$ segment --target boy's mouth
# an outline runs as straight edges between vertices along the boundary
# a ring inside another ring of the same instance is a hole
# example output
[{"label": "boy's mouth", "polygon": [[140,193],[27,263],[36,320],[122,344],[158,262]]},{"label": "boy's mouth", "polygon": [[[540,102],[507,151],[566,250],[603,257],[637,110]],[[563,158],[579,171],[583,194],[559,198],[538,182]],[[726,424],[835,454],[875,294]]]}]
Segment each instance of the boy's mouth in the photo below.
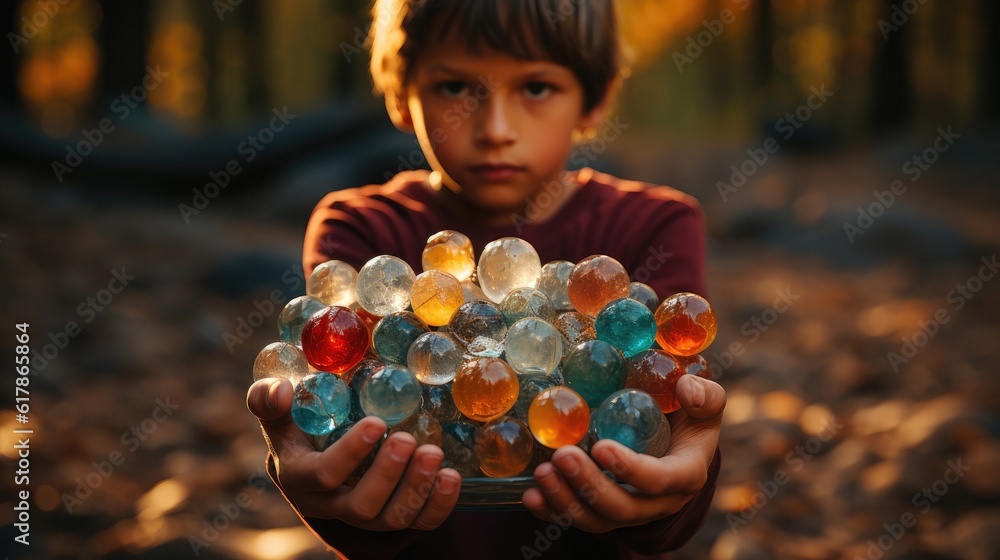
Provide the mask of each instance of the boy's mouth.
[{"label": "boy's mouth", "polygon": [[519,173],[525,170],[523,167],[505,163],[484,163],[471,166],[470,170],[481,178],[484,182],[506,182],[511,180]]}]

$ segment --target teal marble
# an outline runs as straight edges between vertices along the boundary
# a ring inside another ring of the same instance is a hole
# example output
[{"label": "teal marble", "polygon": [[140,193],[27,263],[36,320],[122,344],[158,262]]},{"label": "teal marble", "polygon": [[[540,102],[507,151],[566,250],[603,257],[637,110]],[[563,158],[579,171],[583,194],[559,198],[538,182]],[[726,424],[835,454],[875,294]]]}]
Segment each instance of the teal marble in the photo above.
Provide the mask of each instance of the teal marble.
[{"label": "teal marble", "polygon": [[337,427],[347,422],[351,408],[350,392],[344,381],[335,375],[325,372],[320,372],[305,377],[295,390],[291,407],[291,418],[303,432],[313,435],[323,435],[331,432]]},{"label": "teal marble", "polygon": [[597,439],[612,439],[639,453],[644,453],[659,431],[664,420],[663,415],[657,402],[646,392],[636,389],[623,389],[611,394],[591,415],[591,430]]},{"label": "teal marble", "polygon": [[423,334],[429,332],[427,324],[411,311],[393,312],[382,318],[373,330],[372,341],[375,352],[384,362],[402,365],[407,365],[409,348]]},{"label": "teal marble", "polygon": [[595,321],[596,338],[610,343],[622,351],[626,358],[632,357],[650,348],[655,340],[657,327],[653,313],[641,302],[628,298],[613,300],[600,311]]},{"label": "teal marble", "polygon": [[361,386],[359,397],[360,404],[366,415],[371,415],[381,417],[389,427],[395,426],[418,411],[421,405],[421,390],[419,382],[413,373],[406,367],[388,363],[385,367],[374,372]]},{"label": "teal marble", "polygon": [[279,337],[281,341],[301,347],[301,336],[303,328],[313,314],[327,307],[319,300],[309,296],[299,296],[288,302],[279,314],[277,322]]},{"label": "teal marble", "polygon": [[598,340],[590,340],[577,345],[565,360],[562,368],[565,384],[580,394],[591,408],[595,408],[614,392],[624,387],[626,378],[625,359],[621,351],[609,342]]}]

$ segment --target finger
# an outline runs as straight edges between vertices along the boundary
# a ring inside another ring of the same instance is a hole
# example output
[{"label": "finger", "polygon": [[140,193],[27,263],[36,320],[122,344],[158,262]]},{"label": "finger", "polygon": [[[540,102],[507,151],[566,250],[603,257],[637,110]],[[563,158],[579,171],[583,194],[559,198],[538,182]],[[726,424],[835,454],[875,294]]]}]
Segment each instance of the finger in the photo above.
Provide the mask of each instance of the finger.
[{"label": "finger", "polygon": [[[577,489],[569,483],[558,468],[552,463],[544,463],[535,470],[534,476],[545,502],[544,506],[531,510],[536,516],[545,521],[554,522],[564,526],[570,524],[582,530],[590,532],[599,532],[607,530],[606,524],[593,510],[581,496],[577,495]],[[593,486],[580,492],[587,497],[597,487]]]},{"label": "finger", "polygon": [[334,508],[359,522],[370,522],[378,518],[399,482],[417,445],[415,438],[406,432],[398,432],[393,434],[384,442],[371,467],[364,475],[353,490],[334,497]]},{"label": "finger", "polygon": [[423,509],[414,521],[412,527],[421,530],[432,530],[441,525],[448,517],[454,509],[459,497],[461,484],[461,475],[453,469],[443,469],[438,471],[434,484],[434,489]]},{"label": "finger", "polygon": [[415,450],[404,475],[398,487],[386,504],[379,518],[388,529],[396,530],[409,527],[423,508],[432,490],[435,476],[443,458],[443,453],[438,446],[430,445],[422,445]]},{"label": "finger", "polygon": [[721,421],[721,417],[726,405],[726,392],[719,384],[693,375],[682,375],[678,381],[676,388],[676,396],[682,407],[690,416],[700,419]]},{"label": "finger", "polygon": [[638,453],[615,441],[604,439],[594,444],[591,451],[594,458],[603,466],[615,474],[618,480],[632,486],[644,495],[659,496],[674,494],[682,494],[689,498],[706,484],[708,473],[708,466],[703,455],[698,452],[672,453],[660,458]]},{"label": "finger", "polygon": [[323,452],[313,450],[309,453],[302,453],[289,457],[279,454],[277,458],[279,462],[279,479],[285,491],[295,491],[307,493],[334,490],[341,486],[356,468],[365,461],[375,444],[380,440],[386,429],[384,422],[376,417],[366,417],[361,420],[340,439]]}]

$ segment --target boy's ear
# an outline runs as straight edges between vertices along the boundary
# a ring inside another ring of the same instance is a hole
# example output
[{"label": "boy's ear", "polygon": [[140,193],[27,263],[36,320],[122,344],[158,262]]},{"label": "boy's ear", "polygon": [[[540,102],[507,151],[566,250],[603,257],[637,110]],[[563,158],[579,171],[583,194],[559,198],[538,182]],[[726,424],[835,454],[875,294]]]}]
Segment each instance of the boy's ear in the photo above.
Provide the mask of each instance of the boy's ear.
[{"label": "boy's ear", "polygon": [[386,108],[392,122],[396,128],[405,133],[414,133],[414,127],[411,114],[404,98],[392,93],[386,93],[385,98]]}]

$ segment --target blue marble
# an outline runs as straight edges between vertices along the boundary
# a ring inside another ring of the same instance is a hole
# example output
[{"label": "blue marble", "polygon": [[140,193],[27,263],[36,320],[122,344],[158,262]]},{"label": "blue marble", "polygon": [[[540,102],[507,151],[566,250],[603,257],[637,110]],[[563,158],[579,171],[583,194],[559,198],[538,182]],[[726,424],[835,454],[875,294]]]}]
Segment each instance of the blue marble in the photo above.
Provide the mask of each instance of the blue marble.
[{"label": "blue marble", "polygon": [[347,422],[351,408],[350,391],[344,381],[335,375],[325,372],[320,372],[304,378],[295,391],[291,407],[291,413],[293,420],[300,429],[307,434],[320,435],[329,433],[339,426]]},{"label": "blue marble", "polygon": [[612,439],[639,453],[644,452],[657,434],[665,420],[658,404],[649,394],[637,389],[624,389],[615,392],[604,401],[591,415],[591,429],[597,439]]},{"label": "blue marble", "polygon": [[626,358],[632,357],[650,348],[655,340],[657,327],[653,312],[640,302],[629,298],[623,298],[612,301],[599,312],[595,321],[596,338],[610,343],[622,351]]},{"label": "blue marble", "polygon": [[527,416],[528,410],[535,396],[542,391],[546,389],[557,385],[556,381],[548,376],[544,375],[528,375],[520,378],[519,394],[512,411],[515,417],[523,422],[527,422]]}]

